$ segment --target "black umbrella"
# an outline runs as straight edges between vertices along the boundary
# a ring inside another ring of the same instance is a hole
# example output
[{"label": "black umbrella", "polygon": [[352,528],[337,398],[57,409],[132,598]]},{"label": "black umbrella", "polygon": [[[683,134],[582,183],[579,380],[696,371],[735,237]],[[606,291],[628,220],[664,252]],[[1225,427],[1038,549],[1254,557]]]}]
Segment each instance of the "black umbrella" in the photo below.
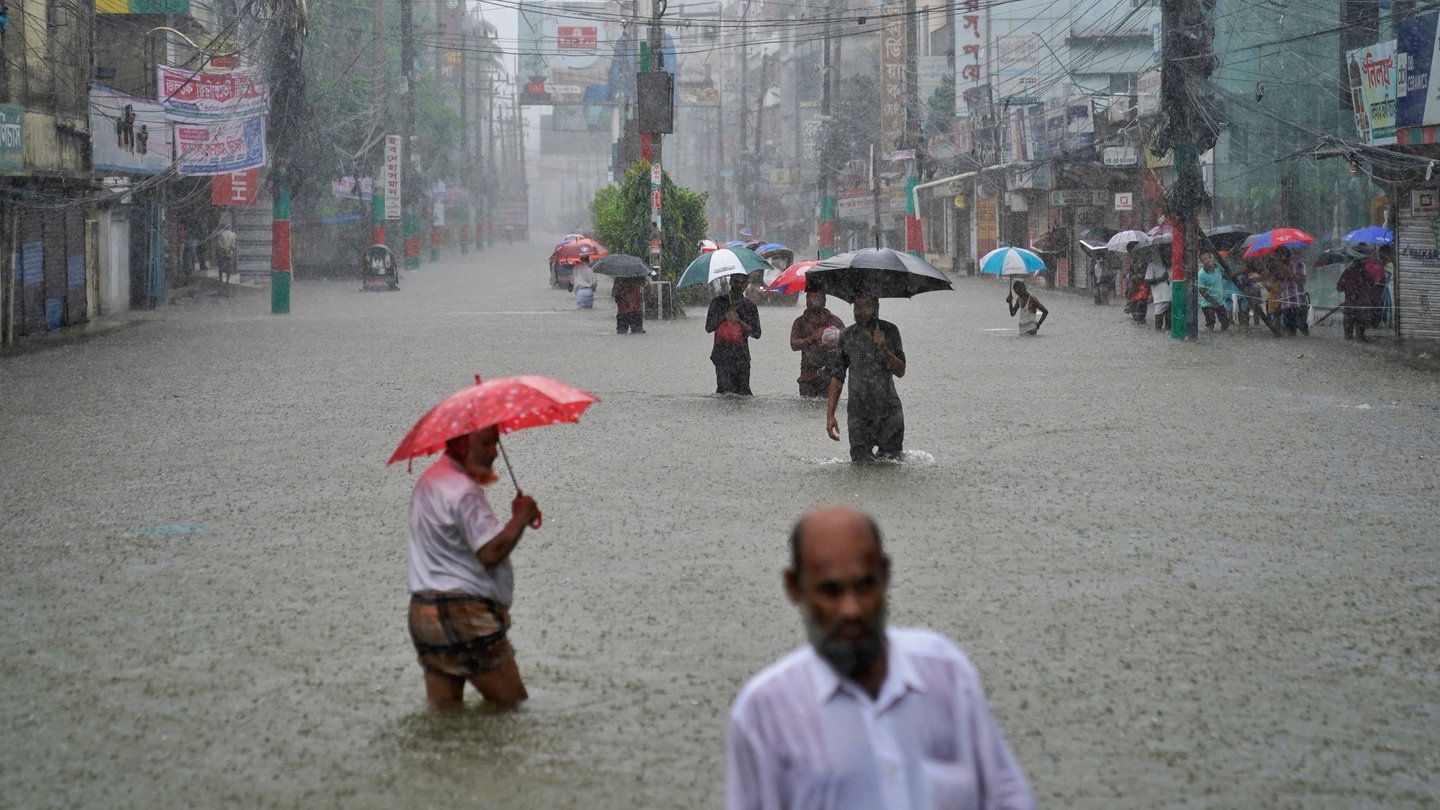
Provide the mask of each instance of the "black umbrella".
[{"label": "black umbrella", "polygon": [[1252,235],[1250,230],[1244,226],[1234,225],[1224,225],[1209,230],[1205,235],[1210,245],[1214,250],[1226,253],[1230,253]]},{"label": "black umbrella", "polygon": [[625,254],[608,254],[592,264],[592,268],[595,273],[615,277],[646,277],[652,272],[649,264],[639,257]]},{"label": "black umbrella", "polygon": [[953,289],[951,283],[942,271],[922,259],[911,254],[887,248],[866,248],[831,257],[814,266],[806,275],[806,291],[824,293],[852,303],[857,293],[868,293],[878,298],[908,298],[923,292]]}]

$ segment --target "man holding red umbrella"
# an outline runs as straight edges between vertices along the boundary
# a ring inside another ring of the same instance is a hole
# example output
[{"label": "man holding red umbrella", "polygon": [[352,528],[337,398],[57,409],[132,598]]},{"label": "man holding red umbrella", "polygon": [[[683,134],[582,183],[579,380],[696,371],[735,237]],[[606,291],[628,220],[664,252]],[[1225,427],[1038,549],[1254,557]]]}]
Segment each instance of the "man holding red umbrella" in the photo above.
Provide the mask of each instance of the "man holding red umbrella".
[{"label": "man holding red umbrella", "polygon": [[409,629],[424,675],[427,696],[433,707],[445,709],[461,706],[465,682],[470,682],[485,699],[509,709],[528,697],[508,637],[514,580],[510,557],[528,525],[538,527],[541,515],[534,498],[517,491],[508,523],[500,523],[481,488],[499,480],[492,467],[499,448],[499,431],[494,425],[449,439],[440,458],[418,479],[410,502],[408,582],[410,592]]}]

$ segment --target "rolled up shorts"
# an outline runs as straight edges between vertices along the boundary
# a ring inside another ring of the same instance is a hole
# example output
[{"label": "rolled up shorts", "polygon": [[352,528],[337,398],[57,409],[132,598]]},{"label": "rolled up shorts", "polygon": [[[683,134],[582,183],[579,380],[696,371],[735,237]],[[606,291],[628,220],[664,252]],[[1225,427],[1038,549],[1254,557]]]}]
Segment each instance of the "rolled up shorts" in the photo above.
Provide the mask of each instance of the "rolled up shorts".
[{"label": "rolled up shorts", "polygon": [[425,671],[458,677],[469,677],[492,670],[513,659],[514,651],[507,638],[510,616],[507,607],[477,595],[431,591],[412,593],[409,611],[409,630],[420,664]]}]

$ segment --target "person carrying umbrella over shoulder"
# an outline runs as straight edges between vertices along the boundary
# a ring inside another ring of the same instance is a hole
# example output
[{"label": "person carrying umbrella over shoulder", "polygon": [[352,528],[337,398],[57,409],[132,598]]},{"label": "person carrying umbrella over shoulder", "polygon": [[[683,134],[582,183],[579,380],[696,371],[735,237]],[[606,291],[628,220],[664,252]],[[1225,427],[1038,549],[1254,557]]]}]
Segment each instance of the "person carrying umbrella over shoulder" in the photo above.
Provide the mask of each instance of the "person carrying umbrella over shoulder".
[{"label": "person carrying umbrella over shoulder", "polygon": [[855,322],[840,333],[829,385],[826,415],[826,432],[831,440],[840,441],[836,410],[848,374],[850,389],[847,404],[847,425],[852,462],[874,461],[878,458],[899,460],[903,455],[904,421],[903,409],[893,381],[906,373],[906,361],[899,330],[895,325],[878,318],[878,298],[872,292],[860,292],[854,296],[853,310]]},{"label": "person carrying umbrella over shoulder", "polygon": [[513,575],[510,557],[528,526],[538,526],[542,515],[533,497],[516,492],[509,521],[501,524],[481,488],[499,480],[492,467],[498,452],[499,432],[495,425],[446,440],[444,454],[418,479],[410,502],[408,582],[411,595],[408,626],[424,675],[427,698],[435,708],[453,708],[462,704],[465,682],[470,682],[486,700],[510,709],[528,697],[508,637],[513,589]]},{"label": "person carrying umbrella over shoulder", "polygon": [[[1022,335],[1036,335],[1040,326],[1048,316],[1048,309],[1032,294],[1028,290],[1024,282],[1018,279],[1012,282],[1011,292],[1006,299],[1010,315],[1014,316],[1020,312],[1019,328]],[[1037,322],[1037,312],[1039,317]]]}]

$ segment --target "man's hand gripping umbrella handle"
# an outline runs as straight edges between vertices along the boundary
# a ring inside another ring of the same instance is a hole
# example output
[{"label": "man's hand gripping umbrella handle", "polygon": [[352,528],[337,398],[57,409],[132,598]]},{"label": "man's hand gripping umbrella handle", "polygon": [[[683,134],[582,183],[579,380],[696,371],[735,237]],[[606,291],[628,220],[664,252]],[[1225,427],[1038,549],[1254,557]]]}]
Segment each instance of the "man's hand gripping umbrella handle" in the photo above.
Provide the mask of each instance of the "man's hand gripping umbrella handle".
[{"label": "man's hand gripping umbrella handle", "polygon": [[[502,443],[497,439],[496,445],[500,450],[508,472],[516,489],[517,498],[524,494],[518,484],[513,471],[513,467],[508,459],[508,455]],[[540,509],[536,505],[534,519],[528,524],[530,528],[536,529],[540,529],[543,524],[543,515]]]}]

